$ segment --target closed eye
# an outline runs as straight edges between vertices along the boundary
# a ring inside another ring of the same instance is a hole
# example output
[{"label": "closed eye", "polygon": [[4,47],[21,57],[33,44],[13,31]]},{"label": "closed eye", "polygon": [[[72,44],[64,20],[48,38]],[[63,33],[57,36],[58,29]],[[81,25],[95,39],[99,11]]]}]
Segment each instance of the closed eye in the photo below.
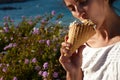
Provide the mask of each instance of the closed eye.
[{"label": "closed eye", "polygon": [[89,2],[91,0],[84,0],[78,3],[80,4],[78,5],[82,6],[86,6]]},{"label": "closed eye", "polygon": [[69,5],[67,6],[70,11],[75,11],[75,7],[71,5]]}]

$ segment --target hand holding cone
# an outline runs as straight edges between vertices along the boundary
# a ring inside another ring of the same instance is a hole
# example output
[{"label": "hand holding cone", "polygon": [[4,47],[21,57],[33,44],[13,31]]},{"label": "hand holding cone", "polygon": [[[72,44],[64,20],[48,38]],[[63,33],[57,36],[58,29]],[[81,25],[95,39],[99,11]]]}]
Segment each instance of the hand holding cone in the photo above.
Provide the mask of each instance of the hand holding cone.
[{"label": "hand holding cone", "polygon": [[95,25],[90,21],[84,21],[83,23],[79,22],[75,22],[71,23],[69,27],[68,38],[67,42],[71,44],[72,45],[69,50],[70,50],[70,53],[74,53],[76,50],[77,49],[82,45],[91,37],[95,34],[95,30],[94,27]]}]

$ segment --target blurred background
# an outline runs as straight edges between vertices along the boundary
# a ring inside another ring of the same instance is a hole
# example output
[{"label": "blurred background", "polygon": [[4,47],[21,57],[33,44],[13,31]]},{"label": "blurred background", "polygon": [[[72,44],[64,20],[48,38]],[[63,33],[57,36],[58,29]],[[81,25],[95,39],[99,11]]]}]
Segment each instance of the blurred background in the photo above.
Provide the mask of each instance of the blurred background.
[{"label": "blurred background", "polygon": [[44,0],[0,0],[0,24],[2,24],[3,20],[4,17],[6,16],[10,16],[16,23],[21,21],[22,17],[21,19],[22,16],[30,17],[34,17],[39,15],[43,15],[47,13],[52,13],[50,12],[54,10],[56,14],[61,14],[61,12],[64,16],[61,21],[61,23],[66,24],[68,24],[74,20],[73,16],[71,14],[67,8],[66,7],[63,1],[64,0],[46,0],[48,1]]}]

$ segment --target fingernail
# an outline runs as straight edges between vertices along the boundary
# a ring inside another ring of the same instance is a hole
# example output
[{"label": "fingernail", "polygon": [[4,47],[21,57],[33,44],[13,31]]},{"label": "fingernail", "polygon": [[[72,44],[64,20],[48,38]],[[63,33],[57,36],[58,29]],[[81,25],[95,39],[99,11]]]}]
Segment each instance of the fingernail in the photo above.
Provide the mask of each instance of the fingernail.
[{"label": "fingernail", "polygon": [[78,49],[77,48],[76,53],[78,53]]},{"label": "fingernail", "polygon": [[71,45],[67,44],[65,45],[68,47]]},{"label": "fingernail", "polygon": [[68,50],[71,48],[67,47],[65,48]]},{"label": "fingernail", "polygon": [[60,44],[63,46],[66,44],[64,42]]},{"label": "fingernail", "polygon": [[67,54],[64,54],[64,56],[67,56]]}]

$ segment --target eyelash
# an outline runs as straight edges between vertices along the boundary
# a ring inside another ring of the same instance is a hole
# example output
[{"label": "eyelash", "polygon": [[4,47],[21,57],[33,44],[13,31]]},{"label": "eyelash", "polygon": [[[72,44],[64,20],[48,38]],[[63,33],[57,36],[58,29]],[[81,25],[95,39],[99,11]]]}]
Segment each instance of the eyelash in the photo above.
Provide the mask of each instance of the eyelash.
[{"label": "eyelash", "polygon": [[71,11],[75,11],[75,8],[71,6],[69,9]]},{"label": "eyelash", "polygon": [[81,6],[84,6],[88,4],[89,0],[85,0],[87,1],[79,2],[80,7]]},{"label": "eyelash", "polygon": [[[89,0],[85,0],[87,1],[79,2],[77,3],[81,6],[84,6],[88,4]],[[75,11],[75,8],[72,6],[70,6],[69,9],[71,11]]]}]

